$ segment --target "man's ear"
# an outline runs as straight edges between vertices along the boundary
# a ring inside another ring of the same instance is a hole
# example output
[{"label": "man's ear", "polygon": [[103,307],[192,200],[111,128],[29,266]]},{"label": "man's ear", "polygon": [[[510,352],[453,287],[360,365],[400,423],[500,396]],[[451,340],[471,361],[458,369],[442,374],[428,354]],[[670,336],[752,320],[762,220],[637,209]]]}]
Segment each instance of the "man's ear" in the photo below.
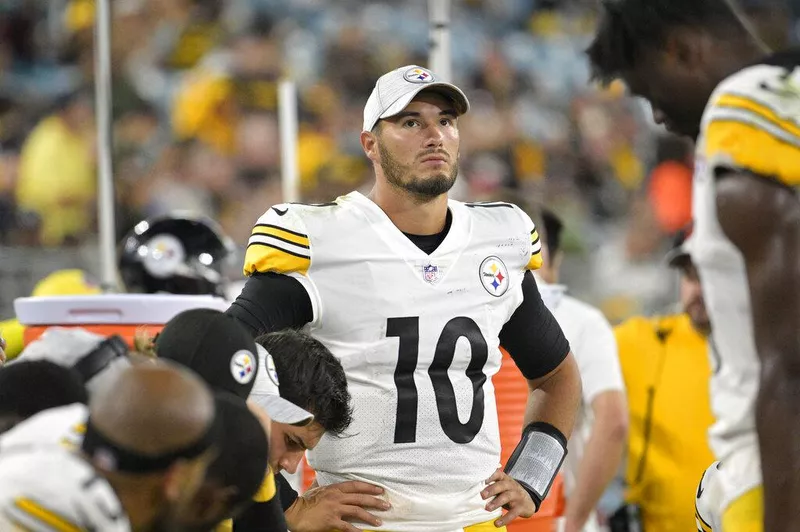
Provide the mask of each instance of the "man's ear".
[{"label": "man's ear", "polygon": [[363,131],[360,136],[361,145],[366,155],[373,163],[379,163],[378,140],[377,135],[372,132]]}]

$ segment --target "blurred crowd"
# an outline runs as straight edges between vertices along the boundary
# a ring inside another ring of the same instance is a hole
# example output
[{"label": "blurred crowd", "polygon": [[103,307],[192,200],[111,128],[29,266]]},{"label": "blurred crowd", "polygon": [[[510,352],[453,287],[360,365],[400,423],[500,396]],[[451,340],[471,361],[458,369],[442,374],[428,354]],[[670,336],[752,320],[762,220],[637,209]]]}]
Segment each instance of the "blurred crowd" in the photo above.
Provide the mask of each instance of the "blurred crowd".
[{"label": "blurred crowd", "polygon": [[[214,218],[237,243],[244,244],[254,221],[268,206],[281,201],[277,82],[287,77],[297,82],[300,120],[298,144],[302,201],[324,201],[351,190],[371,187],[371,171],[358,143],[363,106],[375,80],[384,72],[405,64],[428,64],[428,16],[426,0],[391,2],[348,0],[112,0],[113,156],[119,237],[142,218],[179,210],[197,211]],[[690,220],[691,148],[684,141],[664,135],[651,121],[649,109],[623,97],[623,86],[601,91],[593,87],[583,54],[595,21],[593,0],[454,0],[452,10],[453,80],[468,92],[473,108],[460,124],[462,139],[461,178],[453,197],[466,200],[509,199],[533,208],[544,202],[566,219],[567,276],[574,291],[600,304],[612,321],[674,301],[674,286],[660,261],[669,235]],[[96,241],[96,136],[93,101],[93,0],[6,0],[0,3],[0,246],[40,246],[48,250]],[[773,41],[791,40],[794,30],[786,12],[762,1],[750,1],[746,6]]]}]

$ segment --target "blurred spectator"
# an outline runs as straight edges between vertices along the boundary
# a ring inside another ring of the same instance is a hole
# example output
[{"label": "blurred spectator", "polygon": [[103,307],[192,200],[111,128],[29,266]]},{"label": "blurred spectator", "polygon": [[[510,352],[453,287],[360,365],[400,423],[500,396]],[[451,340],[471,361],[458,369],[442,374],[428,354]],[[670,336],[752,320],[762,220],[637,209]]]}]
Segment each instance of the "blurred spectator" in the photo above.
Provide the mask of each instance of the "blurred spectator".
[{"label": "blurred spectator", "polygon": [[706,312],[696,271],[689,258],[685,232],[679,235],[668,257],[670,266],[679,269],[681,277],[680,301],[683,313],[678,314],[631,318],[615,329],[623,375],[627,389],[630,418],[627,464],[625,478],[627,488],[626,501],[630,506],[620,510],[611,518],[618,523],[630,519],[630,507],[638,508],[644,530],[651,532],[678,532],[695,529],[694,496],[697,480],[713,459],[707,440],[707,431],[713,421],[710,408],[709,381],[711,374],[707,338],[711,328]]},{"label": "blurred spectator", "polygon": [[[112,99],[118,235],[122,235],[141,217],[187,206],[219,219],[227,231],[244,246],[251,224],[267,206],[281,200],[277,86],[284,76],[297,82],[299,110],[298,147],[302,202],[321,202],[366,185],[370,175],[357,137],[364,103],[378,74],[401,64],[428,64],[428,16],[424,2],[281,0],[216,1],[210,0],[117,0],[112,13]],[[588,0],[510,0],[503,2],[471,0],[454,3],[450,21],[453,79],[468,92],[473,108],[460,124],[462,176],[452,193],[460,200],[480,200],[510,188],[523,201],[541,201],[558,206],[570,227],[580,228],[580,241],[566,250],[565,275],[578,295],[608,310],[613,321],[640,311],[654,311],[668,296],[670,280],[656,264],[668,233],[686,220],[688,161],[665,163],[663,132],[651,122],[647,108],[624,96],[624,86],[599,91],[590,85],[583,52],[592,29],[595,3]],[[59,127],[68,108],[57,96],[93,82],[95,0],[15,0],[0,5],[0,244],[21,245],[90,243],[94,240],[94,162],[76,128]],[[786,6],[746,0],[744,6],[767,41],[778,46],[796,29],[797,1]],[[642,288],[612,281],[623,270],[644,281]],[[23,280],[26,267],[6,262],[0,270]],[[28,293],[36,279],[30,278],[3,301]],[[98,260],[88,253],[77,266],[85,268]],[[50,270],[66,267],[54,258]]]},{"label": "blurred spectator", "polygon": [[31,133],[22,148],[16,197],[19,208],[37,213],[41,224],[39,234],[40,241],[45,247],[79,243],[92,227],[96,186],[94,144],[91,137],[93,116],[91,101],[86,91],[78,90],[61,99],[57,104],[56,111],[42,120]]},{"label": "blurred spectator", "polygon": [[569,442],[568,454],[563,467],[567,500],[563,528],[564,532],[601,532],[596,509],[601,496],[618,471],[621,462],[628,430],[628,415],[625,392],[615,338],[610,325],[600,311],[569,295],[567,286],[559,283],[563,251],[561,247],[563,223],[553,212],[544,208],[541,216],[543,223],[539,230],[542,243],[543,266],[534,274],[545,303],[564,331],[580,371],[582,384],[582,402],[575,431]]}]

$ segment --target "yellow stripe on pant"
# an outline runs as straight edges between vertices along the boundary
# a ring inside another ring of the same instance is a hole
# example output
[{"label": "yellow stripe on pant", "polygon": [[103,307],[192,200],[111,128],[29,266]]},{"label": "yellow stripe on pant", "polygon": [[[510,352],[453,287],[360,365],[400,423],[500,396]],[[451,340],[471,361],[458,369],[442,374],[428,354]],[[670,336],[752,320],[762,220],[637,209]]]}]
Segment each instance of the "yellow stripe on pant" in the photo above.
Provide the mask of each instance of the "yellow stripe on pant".
[{"label": "yellow stripe on pant", "polygon": [[[464,532],[506,532],[506,527],[504,526],[499,528],[494,525],[495,519],[469,526],[463,529]],[[366,530],[363,532],[375,532]],[[340,532],[338,531],[332,531],[335,532]]]}]

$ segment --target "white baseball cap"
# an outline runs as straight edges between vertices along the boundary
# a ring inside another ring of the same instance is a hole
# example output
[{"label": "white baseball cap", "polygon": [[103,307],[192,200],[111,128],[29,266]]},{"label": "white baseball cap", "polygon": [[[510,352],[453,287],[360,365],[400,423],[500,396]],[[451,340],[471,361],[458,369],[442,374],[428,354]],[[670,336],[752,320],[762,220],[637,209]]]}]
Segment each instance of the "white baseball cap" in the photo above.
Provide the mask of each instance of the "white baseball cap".
[{"label": "white baseball cap", "polygon": [[248,398],[264,409],[274,422],[293,425],[304,425],[312,421],[314,417],[311,413],[280,396],[278,376],[273,358],[264,347],[256,342],[256,347],[259,360],[259,369],[256,375],[254,385]]},{"label": "white baseball cap", "polygon": [[437,77],[429,70],[416,65],[407,65],[385,74],[378,79],[364,109],[363,131],[371,131],[379,120],[393,116],[404,110],[419,92],[426,90],[432,90],[440,93],[453,100],[458,115],[465,114],[470,108],[469,102],[465,94],[453,84],[442,81],[437,81]]},{"label": "white baseball cap", "polygon": [[691,256],[694,239],[691,224],[678,231],[673,240],[673,246],[667,253],[665,257],[665,261],[669,267],[678,268],[682,268],[691,262]]}]

